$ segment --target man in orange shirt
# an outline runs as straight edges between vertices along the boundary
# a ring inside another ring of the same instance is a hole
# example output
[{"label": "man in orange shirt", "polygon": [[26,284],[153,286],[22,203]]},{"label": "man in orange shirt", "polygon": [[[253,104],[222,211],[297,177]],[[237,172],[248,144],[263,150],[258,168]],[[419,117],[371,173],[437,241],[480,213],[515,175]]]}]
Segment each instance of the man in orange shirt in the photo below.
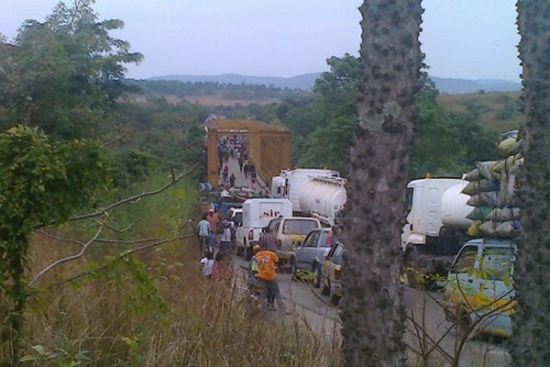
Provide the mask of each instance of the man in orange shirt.
[{"label": "man in orange shirt", "polygon": [[260,291],[260,298],[264,317],[267,316],[268,304],[268,295],[273,296],[277,302],[279,314],[284,316],[286,313],[284,302],[277,282],[276,265],[279,260],[278,256],[272,251],[266,249],[266,243],[261,243],[262,249],[255,255],[255,259],[258,265],[258,271],[256,276],[259,281]]}]

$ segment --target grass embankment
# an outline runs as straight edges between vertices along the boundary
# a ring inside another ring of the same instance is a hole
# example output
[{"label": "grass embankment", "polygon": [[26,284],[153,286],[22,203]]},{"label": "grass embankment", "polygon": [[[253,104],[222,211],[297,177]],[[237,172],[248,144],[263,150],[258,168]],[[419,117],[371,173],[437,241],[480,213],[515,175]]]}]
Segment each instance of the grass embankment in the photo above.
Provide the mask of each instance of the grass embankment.
[{"label": "grass embankment", "polygon": [[[37,233],[32,244],[31,277],[58,259],[78,253],[101,227],[102,232],[86,251],[85,256],[59,265],[34,282],[36,293],[30,298],[23,341],[25,353],[31,359],[22,366],[68,366],[75,361],[84,366],[341,366],[340,350],[337,345],[326,345],[322,338],[292,322],[274,323],[250,316],[238,300],[240,296],[237,287],[204,279],[199,274],[197,246],[189,224],[178,230],[188,219],[197,217],[198,203],[193,186],[179,185],[159,195],[142,199],[138,204],[115,210],[106,218],[101,218],[104,226],[93,220],[47,229],[57,237]],[[118,256],[125,251],[157,242],[161,239],[186,235],[192,237],[173,241],[124,257]],[[131,243],[135,239],[150,240]]]}]

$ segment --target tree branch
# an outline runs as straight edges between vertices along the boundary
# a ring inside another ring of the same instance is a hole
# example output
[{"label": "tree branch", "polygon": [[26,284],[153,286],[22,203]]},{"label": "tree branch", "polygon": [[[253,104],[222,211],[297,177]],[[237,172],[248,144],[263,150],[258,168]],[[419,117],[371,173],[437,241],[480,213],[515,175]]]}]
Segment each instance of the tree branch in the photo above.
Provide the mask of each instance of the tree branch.
[{"label": "tree branch", "polygon": [[[48,271],[60,264],[81,257],[84,252],[92,242],[113,242],[129,244],[130,243],[139,243],[139,242],[155,240],[155,242],[132,249],[127,250],[117,256],[109,263],[103,266],[79,274],[48,286],[42,290],[36,290],[28,293],[29,296],[33,295],[41,291],[44,291],[61,285],[99,271],[107,269],[119,260],[133,254],[153,248],[171,241],[182,240],[194,237],[197,233],[193,233],[168,239],[155,238],[132,241],[125,241],[103,240],[97,239],[103,227],[100,227],[94,237],[86,243],[82,250],[77,254],[66,258],[60,259],[51,264],[46,268],[41,271],[29,282],[29,286],[31,286]],[[182,227],[182,229],[187,225],[193,223],[189,221]]]},{"label": "tree branch", "polygon": [[100,226],[94,236],[82,246],[81,250],[77,254],[73,255],[63,258],[57,260],[53,262],[34,276],[29,282],[28,285],[32,287],[34,283],[38,280],[47,272],[57,266],[63,263],[73,260],[77,259],[83,256],[88,247],[95,241],[101,232],[104,226]]}]

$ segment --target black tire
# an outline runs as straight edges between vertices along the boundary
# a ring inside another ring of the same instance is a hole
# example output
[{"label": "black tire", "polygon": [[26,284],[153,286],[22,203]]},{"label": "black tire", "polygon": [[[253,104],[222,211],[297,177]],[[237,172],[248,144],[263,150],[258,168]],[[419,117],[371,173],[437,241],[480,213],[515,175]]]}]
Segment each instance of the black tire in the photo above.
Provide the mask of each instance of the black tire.
[{"label": "black tire", "polygon": [[330,284],[328,284],[328,280],[327,278],[327,283],[322,284],[321,287],[321,295],[331,296],[330,295]]},{"label": "black tire", "polygon": [[313,287],[316,288],[320,288],[321,284],[321,267],[318,263],[314,268],[314,272]]},{"label": "black tire", "polygon": [[246,246],[244,249],[245,260],[248,261],[252,260],[253,254],[252,248]]}]

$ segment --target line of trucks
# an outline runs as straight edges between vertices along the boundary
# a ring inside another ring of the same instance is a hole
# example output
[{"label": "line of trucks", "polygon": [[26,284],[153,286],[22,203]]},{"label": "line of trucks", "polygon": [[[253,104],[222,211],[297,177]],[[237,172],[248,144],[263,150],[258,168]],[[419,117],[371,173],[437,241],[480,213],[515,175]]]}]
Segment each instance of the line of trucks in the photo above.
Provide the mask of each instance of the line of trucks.
[{"label": "line of trucks", "polygon": [[273,177],[271,184],[271,197],[248,199],[242,204],[242,225],[235,230],[235,243],[238,254],[244,254],[247,259],[252,256],[253,245],[258,244],[263,230],[267,227],[276,236],[280,250],[277,255],[284,261],[290,259],[295,246],[302,241],[311,230],[323,226],[330,227],[336,225],[341,218],[341,212],[347,200],[346,181],[337,171],[322,169],[296,169],[292,170],[282,170],[279,176]]},{"label": "line of trucks", "polygon": [[[513,238],[519,234],[519,211],[516,194],[517,176],[523,160],[519,152],[521,141],[517,139],[517,130],[503,134],[498,148],[504,159],[488,162],[479,162],[475,169],[459,178],[429,178],[413,180],[407,184],[407,214],[401,240],[403,265],[407,272],[409,284],[415,288],[422,277],[426,279],[436,274],[446,276],[452,260],[466,241],[472,238]],[[272,178],[270,198],[247,199],[242,205],[242,225],[237,227],[234,238],[237,252],[251,258],[253,246],[259,243],[263,228],[269,227],[276,232],[283,259],[289,257],[295,246],[302,241],[312,228],[338,226],[341,222],[343,209],[347,200],[346,181],[337,171],[322,169],[296,169],[281,171],[280,175]]]}]

